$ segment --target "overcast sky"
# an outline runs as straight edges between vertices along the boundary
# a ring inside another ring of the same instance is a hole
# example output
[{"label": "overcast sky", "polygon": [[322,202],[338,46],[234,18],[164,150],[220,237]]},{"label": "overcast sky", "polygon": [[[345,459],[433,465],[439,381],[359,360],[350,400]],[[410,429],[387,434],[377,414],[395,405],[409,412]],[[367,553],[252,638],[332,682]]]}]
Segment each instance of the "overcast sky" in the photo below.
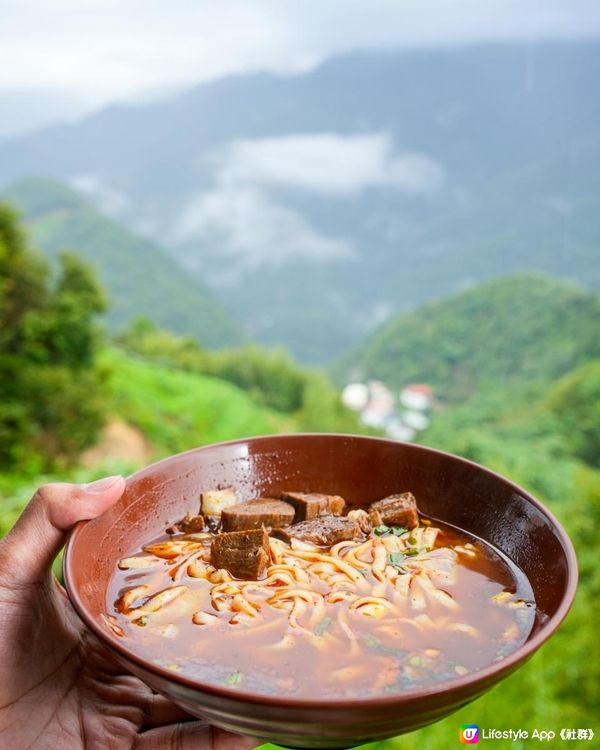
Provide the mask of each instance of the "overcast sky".
[{"label": "overcast sky", "polygon": [[53,89],[93,107],[113,100],[214,78],[233,72],[261,69],[288,71],[309,67],[331,54],[359,48],[380,48],[393,46],[453,44],[494,39],[522,39],[565,38],[600,34],[600,2],[593,0],[345,0],[0,0],[0,91]]},{"label": "overcast sky", "polygon": [[265,70],[285,73],[310,68],[329,56],[351,50],[450,45],[497,40],[536,40],[600,37],[600,0],[0,0],[0,138],[32,130],[57,120],[73,118],[112,102],[160,96],[178,88],[238,72]]}]

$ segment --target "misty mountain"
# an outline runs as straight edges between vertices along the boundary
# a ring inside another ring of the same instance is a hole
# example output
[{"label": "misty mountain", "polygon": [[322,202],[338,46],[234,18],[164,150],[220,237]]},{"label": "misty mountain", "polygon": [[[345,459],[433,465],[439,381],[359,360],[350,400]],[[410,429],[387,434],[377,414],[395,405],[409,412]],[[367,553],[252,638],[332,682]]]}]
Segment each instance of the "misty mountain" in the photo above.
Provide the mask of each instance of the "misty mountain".
[{"label": "misty mountain", "polygon": [[71,120],[81,115],[86,109],[85,104],[68,92],[43,89],[0,89],[0,111],[3,115],[0,119],[0,140],[35,131],[59,121]]},{"label": "misty mountain", "polygon": [[62,250],[73,250],[93,266],[109,297],[108,323],[117,330],[141,316],[183,334],[191,335],[207,346],[217,348],[240,343],[242,339],[240,329],[214,295],[197,280],[185,273],[161,247],[135,234],[98,212],[86,199],[63,185],[48,179],[30,178],[19,181],[0,194],[0,199],[9,202],[20,211],[26,227],[39,249],[52,259]]},{"label": "misty mountain", "polygon": [[537,270],[600,287],[600,226],[597,220],[600,190],[600,45],[591,43],[483,45],[469,48],[356,54],[333,59],[312,71],[292,76],[258,74],[225,78],[146,105],[110,107],[76,124],[45,129],[31,136],[0,143],[0,182],[41,171],[67,181],[89,194],[98,206],[136,230],[160,242],[193,274],[207,280],[249,334],[267,343],[284,343],[304,360],[323,361],[342,353],[390,315],[487,278],[523,270]]}]

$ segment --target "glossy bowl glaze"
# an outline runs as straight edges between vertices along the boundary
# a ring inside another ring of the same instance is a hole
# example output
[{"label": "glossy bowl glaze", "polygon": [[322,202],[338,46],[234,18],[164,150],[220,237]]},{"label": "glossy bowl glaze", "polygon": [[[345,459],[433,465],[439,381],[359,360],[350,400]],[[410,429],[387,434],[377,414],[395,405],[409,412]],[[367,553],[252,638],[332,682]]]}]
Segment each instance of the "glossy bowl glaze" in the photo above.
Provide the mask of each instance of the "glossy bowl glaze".
[{"label": "glossy bowl glaze", "polygon": [[[198,448],[156,463],[129,477],[123,498],[100,518],[79,524],[72,533],[63,559],[67,591],[79,616],[129,671],[190,713],[226,729],[291,747],[316,748],[348,747],[405,733],[441,719],[489,689],[528,659],[554,632],[568,612],[577,586],[577,565],[572,545],[558,521],[529,493],[504,478],[467,460],[420,446],[367,437],[330,434],[302,434],[252,438]],[[189,678],[156,665],[131,651],[126,640],[118,637],[102,623],[107,585],[118,561],[164,531],[165,526],[197,507],[200,491],[231,485],[244,497],[276,495],[283,490],[320,491],[342,495],[350,505],[361,506],[398,491],[412,490],[424,514],[458,526],[497,546],[525,572],[534,590],[537,606],[535,625],[526,643],[502,661],[465,676],[401,694],[377,698],[342,700],[319,699],[317,678],[313,700],[258,695]]]}]

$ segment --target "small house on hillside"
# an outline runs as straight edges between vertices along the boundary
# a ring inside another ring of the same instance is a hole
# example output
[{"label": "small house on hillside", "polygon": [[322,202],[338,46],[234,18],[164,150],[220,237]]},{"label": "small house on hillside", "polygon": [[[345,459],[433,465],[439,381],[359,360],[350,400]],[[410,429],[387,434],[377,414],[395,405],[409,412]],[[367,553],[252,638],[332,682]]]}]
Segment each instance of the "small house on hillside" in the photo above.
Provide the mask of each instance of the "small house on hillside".
[{"label": "small house on hillside", "polygon": [[433,400],[433,390],[429,385],[423,384],[409,384],[400,391],[399,398],[400,403],[406,408],[412,411],[425,411],[431,408]]}]

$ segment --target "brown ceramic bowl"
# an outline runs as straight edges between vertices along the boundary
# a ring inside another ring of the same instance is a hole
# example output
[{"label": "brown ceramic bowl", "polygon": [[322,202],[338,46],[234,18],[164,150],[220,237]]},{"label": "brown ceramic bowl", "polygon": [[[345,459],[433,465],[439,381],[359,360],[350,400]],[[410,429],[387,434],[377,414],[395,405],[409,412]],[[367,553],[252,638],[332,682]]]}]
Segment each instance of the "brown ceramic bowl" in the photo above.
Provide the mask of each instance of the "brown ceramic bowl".
[{"label": "brown ceramic bowl", "polygon": [[[67,591],[80,617],[129,671],[190,713],[223,728],[291,747],[318,748],[348,747],[405,733],[439,720],[483,693],[520,666],[553,634],[569,610],[576,590],[577,568],[573,547],[557,520],[529,493],[493,472],[461,458],[419,446],[366,437],[329,434],[302,434],[245,439],[196,449],[156,463],[128,478],[126,491],[116,506],[99,518],[76,526],[65,551],[64,568]],[[319,698],[317,680],[313,700],[256,695],[233,688],[219,687],[182,676],[138,656],[104,625],[100,616],[108,608],[105,599],[108,582],[118,560],[165,530],[165,522],[180,518],[187,510],[196,509],[200,491],[231,484],[245,496],[274,495],[285,489],[324,491],[341,495],[357,507],[398,491],[413,490],[425,515],[460,526],[501,549],[526,573],[535,593],[537,612],[534,628],[527,642],[503,660],[477,672],[425,688],[380,698],[336,700]]]}]

